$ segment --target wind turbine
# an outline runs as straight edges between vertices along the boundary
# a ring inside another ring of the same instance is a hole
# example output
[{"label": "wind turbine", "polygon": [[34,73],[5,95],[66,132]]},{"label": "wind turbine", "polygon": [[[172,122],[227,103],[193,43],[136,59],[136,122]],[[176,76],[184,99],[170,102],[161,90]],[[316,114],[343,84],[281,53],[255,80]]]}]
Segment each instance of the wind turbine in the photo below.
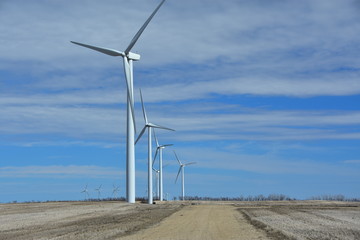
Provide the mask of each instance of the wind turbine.
[{"label": "wind turbine", "polygon": [[101,189],[102,185],[99,186],[99,187],[94,190],[98,192],[98,199],[100,199],[101,193]]},{"label": "wind turbine", "polygon": [[78,45],[112,56],[122,56],[127,88],[127,143],[126,160],[127,158],[126,167],[127,171],[126,172],[127,177],[126,186],[126,195],[128,203],[135,203],[135,148],[134,144],[135,132],[135,121],[133,85],[133,61],[137,61],[140,60],[140,55],[131,52],[131,50],[149,23],[162,5],[166,0],[162,0],[161,2],[135,35],[128,46],[124,52],[112,49],[90,45],[72,41],[71,42]]},{"label": "wind turbine", "polygon": [[176,184],[179,175],[181,171],[182,175],[182,199],[184,202],[185,197],[184,182],[184,170],[185,166],[191,165],[196,163],[197,162],[192,162],[184,164],[180,161],[175,151],[174,152],[175,156],[180,166],[179,165],[179,169],[175,182]]},{"label": "wind turbine", "polygon": [[158,152],[159,154],[159,168],[158,173],[159,177],[158,182],[159,180],[159,201],[163,201],[163,169],[162,154],[162,150],[168,146],[172,146],[174,144],[169,144],[159,145],[159,143],[154,130],[154,136],[156,143],[157,146],[156,151],[154,158],[153,165],[154,165]]},{"label": "wind turbine", "polygon": [[113,190],[112,195],[115,199],[116,197],[116,196],[119,190],[119,189],[118,185],[117,188],[113,183]]},{"label": "wind turbine", "polygon": [[[154,171],[156,175],[155,176],[157,189],[156,187],[156,195],[160,201],[163,201],[163,197],[160,198],[160,180],[159,176],[161,171],[153,167],[153,171]],[[162,167],[165,168],[167,165],[168,167],[168,164]],[[161,184],[162,186],[162,182],[161,180]],[[155,157],[154,160],[155,162]],[[154,161],[153,164],[154,166]]]},{"label": "wind turbine", "polygon": [[152,149],[151,132],[153,128],[165,129],[166,130],[175,131],[175,130],[165,127],[155,124],[149,122],[147,116],[143,100],[141,89],[140,90],[140,94],[142,106],[143,116],[145,121],[145,125],[139,135],[135,143],[136,144],[148,128],[148,203],[151,204],[153,203],[152,188]]},{"label": "wind turbine", "polygon": [[87,195],[87,198],[89,198],[89,194],[87,189],[88,185],[87,183],[83,191],[80,192],[85,194],[85,200]]}]

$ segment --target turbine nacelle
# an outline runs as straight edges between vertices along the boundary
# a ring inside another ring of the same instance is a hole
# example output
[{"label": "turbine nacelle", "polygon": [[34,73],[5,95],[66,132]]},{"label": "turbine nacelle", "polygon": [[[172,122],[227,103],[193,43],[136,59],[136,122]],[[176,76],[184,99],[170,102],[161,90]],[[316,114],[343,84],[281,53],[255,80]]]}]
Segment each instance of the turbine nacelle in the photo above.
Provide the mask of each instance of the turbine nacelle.
[{"label": "turbine nacelle", "polygon": [[103,47],[95,46],[87,44],[71,41],[71,43],[84,47],[100,52],[104,54],[112,56],[117,57],[117,56],[126,57],[131,60],[135,61],[139,61],[140,59],[140,55],[132,52],[130,52],[126,54],[123,52],[113,49]]},{"label": "turbine nacelle", "polygon": [[135,53],[130,52],[127,54],[127,58],[132,60],[135,61],[139,61],[140,59],[140,55]]},{"label": "turbine nacelle", "polygon": [[175,144],[166,144],[158,146],[160,148],[165,148],[169,146],[173,146]]},{"label": "turbine nacelle", "polygon": [[140,90],[140,94],[142,107],[143,115],[145,123],[145,125],[142,130],[138,136],[138,137],[135,142],[135,144],[137,143],[145,132],[146,129],[149,128],[155,128],[167,130],[174,131],[176,130],[169,128],[155,124],[149,122],[147,116],[145,108],[143,101],[143,99],[141,89]]},{"label": "turbine nacelle", "polygon": [[181,171],[182,171],[184,167],[189,165],[196,164],[196,162],[184,163],[181,162],[178,157],[175,151],[173,151],[175,155],[176,159],[177,160],[179,164],[179,168],[177,176],[175,182],[176,184],[179,175]]}]

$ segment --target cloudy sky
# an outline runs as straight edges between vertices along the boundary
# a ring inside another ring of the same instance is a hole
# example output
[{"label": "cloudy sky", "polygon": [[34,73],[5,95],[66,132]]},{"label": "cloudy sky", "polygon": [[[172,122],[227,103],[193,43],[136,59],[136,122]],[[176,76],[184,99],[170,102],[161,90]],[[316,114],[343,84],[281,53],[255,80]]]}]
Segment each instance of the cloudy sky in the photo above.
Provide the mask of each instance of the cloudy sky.
[{"label": "cloudy sky", "polygon": [[[140,130],[143,125],[139,93],[141,87],[150,121],[176,129],[176,132],[156,131],[161,144],[175,144],[164,151],[164,164],[169,164],[164,170],[164,192],[169,194],[169,199],[180,195],[180,185],[174,183],[178,168],[173,149],[184,162],[197,161],[186,169],[186,194],[217,197],[279,193],[302,199],[325,194],[343,194],[348,197],[360,197],[360,0],[231,0],[223,1],[201,0],[167,0],[132,50],[141,55],[141,60],[134,63],[137,126]],[[98,197],[94,189],[102,185],[102,197],[111,197],[113,185],[120,187],[120,195],[125,196],[126,90],[121,58],[112,57],[71,44],[70,40],[116,49],[123,51],[128,45],[133,36],[157,5],[160,0],[80,0],[76,1],[54,0],[0,0],[0,202],[42,200],[77,200],[85,198],[81,193],[87,183],[91,197]],[[136,196],[145,196],[147,147],[145,137],[136,146]]]}]

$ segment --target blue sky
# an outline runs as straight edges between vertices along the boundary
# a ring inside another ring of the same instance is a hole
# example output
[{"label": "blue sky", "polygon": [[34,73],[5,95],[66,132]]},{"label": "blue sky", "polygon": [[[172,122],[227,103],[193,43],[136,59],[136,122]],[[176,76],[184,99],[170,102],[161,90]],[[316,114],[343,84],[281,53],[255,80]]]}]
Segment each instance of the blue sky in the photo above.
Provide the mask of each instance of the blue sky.
[{"label": "blue sky", "polygon": [[[173,154],[173,149],[184,162],[198,162],[186,169],[186,194],[217,197],[279,193],[302,199],[324,194],[343,194],[348,197],[360,197],[360,34],[360,1],[354,0],[275,0],[179,1],[167,0],[132,50],[142,56],[134,65],[137,128],[142,129],[143,123],[138,88],[142,89],[149,121],[175,129],[176,132],[156,131],[161,144],[175,144],[164,151],[164,164],[169,164],[164,171],[164,191],[170,198],[180,195],[180,185],[174,183],[178,167]],[[42,200],[79,200],[85,197],[80,193],[87,183],[91,197],[97,197],[94,189],[103,184],[102,197],[111,196],[114,184],[120,187],[120,195],[125,195],[125,169],[126,89],[121,58],[111,57],[71,44],[70,40],[121,50],[125,49],[133,36],[160,1],[152,0],[109,0],[105,1],[85,0],[74,1],[48,0],[27,1],[23,0],[0,0],[0,202]],[[147,147],[145,138],[138,143],[136,150],[136,196],[145,196]]]}]

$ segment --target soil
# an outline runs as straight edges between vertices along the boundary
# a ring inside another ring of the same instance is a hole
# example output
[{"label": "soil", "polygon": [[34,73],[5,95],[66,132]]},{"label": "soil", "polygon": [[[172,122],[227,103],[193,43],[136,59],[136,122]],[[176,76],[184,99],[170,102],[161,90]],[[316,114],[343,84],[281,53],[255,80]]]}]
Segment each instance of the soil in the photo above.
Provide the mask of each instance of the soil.
[{"label": "soil", "polygon": [[122,239],[126,240],[143,239],[239,239],[271,239],[276,240],[283,239],[360,239],[360,203],[312,201],[264,202],[168,202],[151,205],[138,203],[130,204],[123,202],[87,202],[60,202],[0,204],[0,239]]},{"label": "soil", "polygon": [[183,206],[179,205],[163,204],[162,205],[132,204],[121,202],[52,202],[48,203],[0,204],[0,239],[14,239],[18,240],[41,239],[117,239],[123,236],[148,227],[177,211]]},{"label": "soil", "polygon": [[351,240],[360,239],[360,203],[355,203],[337,202],[310,201],[306,202],[299,202],[282,204],[276,203],[270,204],[266,206],[241,206],[237,209],[248,219],[248,221],[259,229],[266,231],[268,236],[277,239],[313,239],[319,240],[332,239]]}]

